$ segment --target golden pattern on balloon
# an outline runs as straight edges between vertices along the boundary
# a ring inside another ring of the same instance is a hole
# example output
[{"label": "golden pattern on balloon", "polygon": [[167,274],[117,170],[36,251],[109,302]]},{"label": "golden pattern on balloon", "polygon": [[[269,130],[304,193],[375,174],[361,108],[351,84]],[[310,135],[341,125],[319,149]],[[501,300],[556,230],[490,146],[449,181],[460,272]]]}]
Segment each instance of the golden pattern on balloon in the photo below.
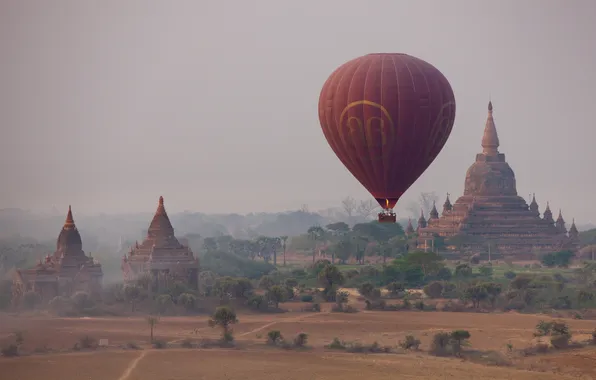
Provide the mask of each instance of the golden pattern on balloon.
[{"label": "golden pattern on balloon", "polygon": [[[385,147],[394,143],[395,137],[395,130],[393,121],[388,111],[381,105],[375,102],[363,100],[352,102],[345,107],[340,115],[338,126],[341,140],[347,145],[356,145],[373,148],[378,147]],[[350,110],[363,112],[357,112],[358,116],[350,115]],[[372,115],[363,120],[359,115]],[[374,157],[375,160],[380,157]]]},{"label": "golden pattern on balloon", "polygon": [[431,150],[438,146],[443,147],[445,144],[449,136],[448,129],[442,125],[451,123],[454,117],[456,105],[454,101],[449,101],[442,105],[433,124],[433,132],[429,138],[430,143],[425,145],[426,149],[425,155],[431,157]]}]

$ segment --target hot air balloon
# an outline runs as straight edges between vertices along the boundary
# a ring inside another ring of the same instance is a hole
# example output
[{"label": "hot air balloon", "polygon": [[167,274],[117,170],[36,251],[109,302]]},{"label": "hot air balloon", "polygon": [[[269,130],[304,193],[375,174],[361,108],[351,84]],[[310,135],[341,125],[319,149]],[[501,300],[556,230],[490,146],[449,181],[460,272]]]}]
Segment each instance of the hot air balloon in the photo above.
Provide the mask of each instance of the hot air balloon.
[{"label": "hot air balloon", "polygon": [[343,164],[372,195],[382,207],[379,217],[379,222],[396,222],[396,216],[393,209],[402,195],[425,171],[441,151],[451,132],[454,122],[456,108],[454,94],[449,83],[443,74],[431,64],[410,55],[395,53],[377,53],[356,58],[342,65],[331,74],[323,86],[319,100],[319,119],[324,134],[331,148]]}]

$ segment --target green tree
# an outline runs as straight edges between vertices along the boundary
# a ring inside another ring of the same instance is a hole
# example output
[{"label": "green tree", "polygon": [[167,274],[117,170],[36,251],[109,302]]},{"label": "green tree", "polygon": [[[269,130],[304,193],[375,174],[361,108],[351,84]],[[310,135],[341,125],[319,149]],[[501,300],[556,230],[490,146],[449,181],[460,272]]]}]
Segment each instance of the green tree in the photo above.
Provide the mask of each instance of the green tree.
[{"label": "green tree", "polygon": [[141,299],[142,289],[138,286],[134,284],[126,284],[123,289],[125,300],[131,304],[131,311],[134,312],[136,307],[136,303]]},{"label": "green tree", "polygon": [[352,241],[344,237],[343,238],[330,247],[333,254],[332,262],[334,262],[334,258],[337,257],[341,264],[345,264],[352,254],[354,248]]},{"label": "green tree", "polygon": [[209,321],[209,325],[212,327],[218,326],[222,328],[223,334],[223,338],[227,341],[231,333],[231,325],[238,323],[238,319],[234,310],[227,306],[219,306],[215,311],[212,317]]},{"label": "green tree", "polygon": [[574,252],[567,250],[557,252],[545,254],[541,259],[542,264],[548,267],[555,267],[555,266],[564,268],[568,267],[572,260],[574,256]]},{"label": "green tree", "polygon": [[493,274],[493,269],[491,265],[483,265],[479,267],[479,272],[481,276],[486,277],[491,277]]},{"label": "green tree", "polygon": [[451,333],[451,344],[453,352],[455,355],[459,356],[461,352],[461,348],[464,343],[471,337],[471,334],[466,330],[456,330]]},{"label": "green tree", "polygon": [[327,296],[337,287],[343,284],[345,279],[341,271],[334,265],[329,264],[324,267],[318,274],[318,280],[320,284],[324,287],[324,292]]},{"label": "green tree", "polygon": [[472,268],[467,264],[460,264],[456,266],[454,275],[457,277],[462,278],[468,278],[472,276]]},{"label": "green tree", "polygon": [[190,311],[195,309],[197,303],[197,299],[195,295],[190,293],[182,293],[178,298],[177,300],[178,304],[184,306],[187,311]]},{"label": "green tree", "polygon": [[313,245],[312,252],[313,258],[312,256],[313,261],[313,265],[315,262],[317,246],[318,242],[323,241],[325,237],[325,231],[322,227],[318,226],[313,226],[308,229],[307,233]]},{"label": "green tree", "polygon": [[274,280],[271,276],[267,275],[266,275],[262,277],[261,278],[259,282],[259,288],[267,290],[271,288],[271,287],[275,285],[275,281]]},{"label": "green tree", "polygon": [[268,290],[267,295],[267,299],[274,304],[274,305],[276,309],[279,307],[279,303],[283,302],[286,300],[287,296],[287,290],[282,287],[278,285],[274,285]]}]

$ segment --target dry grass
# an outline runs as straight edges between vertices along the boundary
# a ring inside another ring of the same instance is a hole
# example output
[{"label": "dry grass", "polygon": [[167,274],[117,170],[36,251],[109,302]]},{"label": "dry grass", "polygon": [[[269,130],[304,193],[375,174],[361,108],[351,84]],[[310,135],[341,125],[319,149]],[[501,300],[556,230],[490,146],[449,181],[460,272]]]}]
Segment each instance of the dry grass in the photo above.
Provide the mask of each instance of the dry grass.
[{"label": "dry grass", "polygon": [[[548,317],[535,315],[422,312],[362,312],[356,314],[291,312],[282,314],[239,314],[240,323],[234,327],[236,338],[242,349],[231,350],[217,349],[198,350],[178,349],[127,351],[112,349],[81,353],[32,355],[13,359],[0,358],[0,373],[9,374],[7,378],[24,380],[81,379],[147,380],[168,378],[180,380],[200,378],[215,379],[303,379],[307,378],[347,380],[361,378],[362,374],[379,379],[395,378],[396,373],[414,379],[565,379],[580,376],[595,377],[596,349],[586,349],[515,359],[515,366],[546,373],[531,372],[512,367],[490,367],[455,359],[430,357],[425,353],[364,355],[330,351],[323,348],[337,336],[340,340],[370,344],[375,341],[382,345],[395,346],[407,335],[414,335],[422,341],[421,350],[428,350],[434,332],[467,329],[473,334],[470,343],[475,350],[507,353],[507,343],[518,349],[529,346],[533,340],[533,329],[537,322]],[[0,346],[13,340],[11,334],[16,330],[25,331],[24,351],[31,351],[42,346],[57,349],[71,348],[81,336],[89,335],[97,339],[107,338],[112,346],[120,346],[132,341],[148,349],[149,327],[142,317],[120,318],[55,318],[40,316],[13,316],[0,313]],[[155,331],[156,338],[178,343],[184,339],[218,338],[220,332],[207,326],[207,317],[171,317],[162,319]],[[289,338],[302,331],[309,334],[310,352],[300,352],[280,350],[263,345],[269,330],[280,330],[283,335]],[[591,332],[596,326],[595,321],[567,320],[575,336]]]}]

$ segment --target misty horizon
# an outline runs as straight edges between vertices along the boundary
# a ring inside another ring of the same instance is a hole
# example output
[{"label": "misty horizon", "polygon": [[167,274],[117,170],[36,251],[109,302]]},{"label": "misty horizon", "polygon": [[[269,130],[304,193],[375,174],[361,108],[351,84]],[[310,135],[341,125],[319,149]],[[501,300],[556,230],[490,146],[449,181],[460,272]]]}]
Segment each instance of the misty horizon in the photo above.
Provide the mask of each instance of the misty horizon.
[{"label": "misty horizon", "polygon": [[436,192],[442,205],[447,192],[454,202],[463,192],[465,173],[479,151],[490,97],[501,144],[500,149],[516,174],[518,194],[525,199],[534,192],[542,212],[548,200],[555,215],[561,208],[567,223],[594,221],[591,189],[596,180],[581,170],[596,160],[591,104],[596,100],[596,52],[588,47],[590,37],[596,35],[596,2],[577,0],[571,5],[558,1],[457,1],[443,2],[371,1],[365,6],[347,0],[293,4],[265,1],[216,3],[103,2],[99,5],[72,1],[40,2],[34,6],[18,0],[0,4],[0,79],[5,90],[0,92],[0,124],[4,130],[0,160],[3,188],[0,207],[66,214],[69,203],[76,215],[154,213],[159,196],[164,196],[168,213],[188,211],[215,214],[291,211],[306,205],[312,211],[340,206],[346,195],[361,200],[373,199],[336,158],[322,134],[317,115],[318,96],[324,82],[335,68],[352,58],[372,52],[404,52],[430,62],[447,77],[456,95],[457,111],[454,129],[443,151],[395,207],[398,217],[407,215],[407,204],[416,201],[420,192]]}]

